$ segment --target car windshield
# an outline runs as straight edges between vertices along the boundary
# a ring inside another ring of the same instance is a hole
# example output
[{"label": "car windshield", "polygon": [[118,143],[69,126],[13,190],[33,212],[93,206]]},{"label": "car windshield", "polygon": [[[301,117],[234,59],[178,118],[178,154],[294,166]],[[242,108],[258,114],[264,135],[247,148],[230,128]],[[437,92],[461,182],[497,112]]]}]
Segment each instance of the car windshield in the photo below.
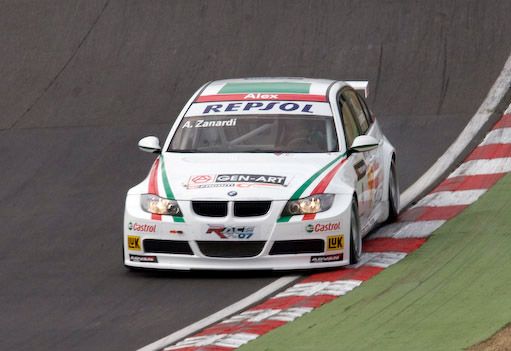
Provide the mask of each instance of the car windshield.
[{"label": "car windshield", "polygon": [[228,153],[250,152],[259,153],[321,153],[338,151],[338,145],[333,118],[329,116],[276,115],[222,115],[218,116],[204,116],[184,117],[174,135],[171,143],[167,151],[172,152]]}]

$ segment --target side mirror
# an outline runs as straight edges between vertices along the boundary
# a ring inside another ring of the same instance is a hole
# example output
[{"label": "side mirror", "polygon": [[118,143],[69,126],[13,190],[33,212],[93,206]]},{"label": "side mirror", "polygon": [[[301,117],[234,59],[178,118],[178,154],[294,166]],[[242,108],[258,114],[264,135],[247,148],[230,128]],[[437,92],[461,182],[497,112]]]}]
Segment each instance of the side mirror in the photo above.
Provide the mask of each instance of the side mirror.
[{"label": "side mirror", "polygon": [[350,148],[350,152],[355,153],[360,152],[364,152],[372,150],[378,147],[379,143],[379,141],[375,138],[371,136],[365,135],[360,135],[354,139],[352,146]]},{"label": "side mirror", "polygon": [[145,152],[156,153],[161,153],[161,148],[160,143],[158,137],[152,136],[148,136],[143,138],[138,142],[138,145],[139,149]]}]

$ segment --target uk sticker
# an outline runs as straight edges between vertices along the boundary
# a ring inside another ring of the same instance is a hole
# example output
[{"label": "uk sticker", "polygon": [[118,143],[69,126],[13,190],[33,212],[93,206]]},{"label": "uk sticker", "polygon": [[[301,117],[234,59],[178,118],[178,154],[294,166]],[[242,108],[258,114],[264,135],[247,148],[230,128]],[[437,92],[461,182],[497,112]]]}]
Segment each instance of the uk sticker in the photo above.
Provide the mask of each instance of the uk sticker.
[{"label": "uk sticker", "polygon": [[128,238],[128,248],[129,250],[133,250],[140,251],[141,249],[140,241],[140,237],[138,236],[133,236],[129,235]]},{"label": "uk sticker", "polygon": [[343,250],[344,246],[344,235],[340,234],[342,235],[328,236],[327,239],[327,251],[334,251]]}]

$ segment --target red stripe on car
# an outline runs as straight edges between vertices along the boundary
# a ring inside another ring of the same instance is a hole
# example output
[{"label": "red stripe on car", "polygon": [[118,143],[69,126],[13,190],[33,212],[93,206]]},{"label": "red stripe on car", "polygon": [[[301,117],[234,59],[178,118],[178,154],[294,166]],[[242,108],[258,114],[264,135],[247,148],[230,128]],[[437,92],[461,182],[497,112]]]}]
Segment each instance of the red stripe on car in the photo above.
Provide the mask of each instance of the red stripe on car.
[{"label": "red stripe on car", "polygon": [[[159,195],[157,178],[159,163],[160,161],[158,157],[154,162],[150,171],[149,179],[148,192],[148,193],[156,195]],[[151,219],[156,220],[161,220],[161,215],[157,214],[151,214]]]},{"label": "red stripe on car", "polygon": [[322,95],[302,94],[291,94],[269,93],[254,93],[250,94],[246,93],[244,94],[229,94],[209,95],[205,95],[197,97],[196,102],[207,102],[230,101],[252,101],[265,100],[288,101],[300,101],[323,102],[327,102],[327,97]]}]

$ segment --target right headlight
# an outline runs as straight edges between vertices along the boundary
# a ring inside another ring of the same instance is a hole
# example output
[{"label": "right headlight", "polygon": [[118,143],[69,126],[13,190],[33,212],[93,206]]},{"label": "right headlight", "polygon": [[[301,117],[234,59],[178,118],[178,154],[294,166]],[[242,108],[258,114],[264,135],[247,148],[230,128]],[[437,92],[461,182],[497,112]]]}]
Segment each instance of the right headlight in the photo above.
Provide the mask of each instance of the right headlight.
[{"label": "right headlight", "polygon": [[158,196],[153,194],[142,194],[140,200],[141,206],[144,211],[155,214],[165,215],[169,215],[181,217],[182,213],[177,202],[177,201],[164,198]]},{"label": "right headlight", "polygon": [[318,194],[296,200],[291,200],[287,202],[282,213],[282,217],[307,214],[312,214],[325,211],[331,208],[335,195],[333,194]]}]

